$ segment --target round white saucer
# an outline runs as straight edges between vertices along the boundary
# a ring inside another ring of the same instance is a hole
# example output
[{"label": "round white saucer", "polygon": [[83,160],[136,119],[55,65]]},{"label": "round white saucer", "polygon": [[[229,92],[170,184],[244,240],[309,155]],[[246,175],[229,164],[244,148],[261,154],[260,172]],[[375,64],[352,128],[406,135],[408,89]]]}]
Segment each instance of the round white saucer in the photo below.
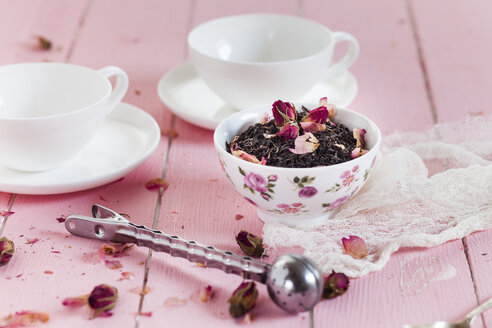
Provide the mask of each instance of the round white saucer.
[{"label": "round white saucer", "polygon": [[[198,75],[193,66],[189,63],[185,63],[173,69],[163,76],[158,83],[157,90],[160,98],[163,102],[171,111],[184,120],[201,127],[213,130],[224,119],[230,115],[234,114],[236,110],[226,103],[210,89]],[[358,88],[356,79],[347,69],[339,75],[321,82],[316,85],[304,96],[300,99],[293,99],[289,101],[318,103],[319,99],[323,97],[328,97],[329,102],[341,107],[345,107],[349,105],[356,96]]]},{"label": "round white saucer", "polygon": [[63,166],[53,170],[41,172],[23,172],[10,169],[0,166],[0,191],[23,194],[54,194],[78,191],[96,187],[116,180],[127,174],[149,157],[156,148],[160,140],[160,128],[152,116],[137,107],[124,103],[120,103],[105,120],[103,125],[85,149]]}]

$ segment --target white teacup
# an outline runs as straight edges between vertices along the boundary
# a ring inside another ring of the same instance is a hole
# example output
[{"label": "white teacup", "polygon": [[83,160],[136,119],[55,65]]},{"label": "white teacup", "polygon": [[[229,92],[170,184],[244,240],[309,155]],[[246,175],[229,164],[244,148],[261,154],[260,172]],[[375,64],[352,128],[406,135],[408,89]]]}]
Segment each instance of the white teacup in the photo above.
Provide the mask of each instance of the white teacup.
[{"label": "white teacup", "polygon": [[[243,109],[259,105],[270,104],[279,99],[298,99],[308,92],[312,87],[322,79],[334,76],[351,65],[358,58],[359,48],[357,40],[351,35],[345,32],[332,32],[324,25],[298,17],[272,14],[251,14],[220,18],[197,26],[188,35],[190,58],[200,76],[214,92],[228,103],[238,109]],[[349,45],[347,52],[339,61],[331,63],[335,45],[342,41],[347,41]]]},{"label": "white teacup", "polygon": [[[111,110],[119,103],[127,91],[129,82],[126,73],[119,68],[111,66],[105,67],[97,71],[86,67],[71,64],[57,63],[26,63],[9,65],[0,67],[0,165],[23,171],[43,171],[53,169],[62,165],[73,157],[87,145]],[[115,75],[117,79],[114,89],[108,78]]]}]

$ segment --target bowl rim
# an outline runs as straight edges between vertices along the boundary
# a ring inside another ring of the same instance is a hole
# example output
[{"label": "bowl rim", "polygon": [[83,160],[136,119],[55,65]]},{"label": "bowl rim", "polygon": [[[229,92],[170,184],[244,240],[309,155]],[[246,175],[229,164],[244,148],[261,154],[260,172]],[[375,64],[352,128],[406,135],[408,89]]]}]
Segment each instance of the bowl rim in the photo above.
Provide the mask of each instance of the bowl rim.
[{"label": "bowl rim", "polygon": [[[308,61],[315,57],[319,56],[330,51],[330,48],[334,46],[333,31],[323,24],[306,18],[292,15],[269,13],[251,13],[249,14],[242,14],[226,16],[213,19],[202,23],[194,27],[187,35],[187,45],[190,51],[199,54],[207,59],[226,64],[231,64],[249,66],[264,67],[268,66],[270,67],[303,62]],[[259,62],[240,60],[225,60],[209,54],[206,52],[200,50],[194,45],[192,43],[193,34],[196,34],[198,30],[212,24],[232,19],[248,18],[249,17],[274,18],[281,18],[294,19],[315,25],[325,29],[328,33],[330,42],[320,50],[310,55],[299,58],[285,60],[264,62]]]},{"label": "bowl rim", "polygon": [[[214,145],[219,154],[224,154],[224,156],[228,157],[235,161],[240,161],[250,168],[253,165],[253,167],[260,167],[264,169],[273,170],[283,172],[298,170],[309,171],[318,171],[325,170],[328,168],[339,168],[347,165],[347,163],[352,163],[356,164],[362,161],[364,157],[370,155],[375,157],[379,151],[382,137],[379,127],[369,118],[357,112],[344,108],[336,107],[336,111],[342,111],[351,115],[357,116],[368,122],[376,132],[376,140],[372,148],[364,155],[348,161],[332,165],[303,168],[291,168],[274,166],[262,165],[246,161],[232,155],[225,148],[225,144],[221,145],[219,142],[219,134],[232,120],[239,119],[244,115],[250,113],[255,113],[259,114],[266,113],[270,114],[271,106],[262,105],[247,109],[236,113],[223,120],[215,129],[213,137]],[[297,109],[299,106],[305,106],[309,108],[314,108],[319,107],[319,104],[302,102],[293,102]]]}]

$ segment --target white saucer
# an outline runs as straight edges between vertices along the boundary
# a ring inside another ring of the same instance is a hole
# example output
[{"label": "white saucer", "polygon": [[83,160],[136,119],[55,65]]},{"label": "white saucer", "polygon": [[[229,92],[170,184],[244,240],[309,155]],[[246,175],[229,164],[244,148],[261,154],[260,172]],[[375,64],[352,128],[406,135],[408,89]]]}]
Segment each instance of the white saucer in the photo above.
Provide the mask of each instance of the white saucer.
[{"label": "white saucer", "polygon": [[[158,84],[157,90],[160,98],[163,102],[171,111],[184,120],[201,127],[213,130],[224,119],[237,111],[226,103],[212,91],[198,75],[192,64],[187,63],[174,68],[161,78]],[[348,71],[346,70],[337,76],[317,84],[306,95],[300,99],[292,99],[291,101],[318,103],[319,99],[326,96],[330,102],[340,107],[345,107],[349,105],[356,96],[358,88],[356,78]]]},{"label": "white saucer", "polygon": [[152,154],[160,140],[160,129],[153,117],[137,107],[124,103],[120,103],[105,120],[102,127],[83,151],[62,167],[48,171],[31,173],[13,170],[0,166],[0,191],[23,194],[54,194],[78,191],[96,187],[119,179],[134,169]]}]

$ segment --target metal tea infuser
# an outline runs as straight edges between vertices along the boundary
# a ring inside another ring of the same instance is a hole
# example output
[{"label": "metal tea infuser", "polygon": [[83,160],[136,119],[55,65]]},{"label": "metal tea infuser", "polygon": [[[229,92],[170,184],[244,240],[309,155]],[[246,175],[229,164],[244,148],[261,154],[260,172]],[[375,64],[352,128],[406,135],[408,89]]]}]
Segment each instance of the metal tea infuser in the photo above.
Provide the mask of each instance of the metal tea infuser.
[{"label": "metal tea infuser", "polygon": [[207,246],[156,230],[149,229],[141,225],[135,225],[116,212],[100,205],[92,205],[92,217],[80,215],[69,215],[65,222],[66,229],[72,234],[87,238],[123,243],[133,243],[139,246],[147,247],[155,251],[168,253],[172,256],[184,258],[192,262],[199,262],[210,268],[214,268],[265,284],[272,300],[281,308],[291,313],[303,312],[312,310],[319,301],[323,290],[323,281],[321,273],[313,262],[304,256],[293,254],[280,255],[273,264],[238,255],[231,252],[219,250],[211,246]]}]

